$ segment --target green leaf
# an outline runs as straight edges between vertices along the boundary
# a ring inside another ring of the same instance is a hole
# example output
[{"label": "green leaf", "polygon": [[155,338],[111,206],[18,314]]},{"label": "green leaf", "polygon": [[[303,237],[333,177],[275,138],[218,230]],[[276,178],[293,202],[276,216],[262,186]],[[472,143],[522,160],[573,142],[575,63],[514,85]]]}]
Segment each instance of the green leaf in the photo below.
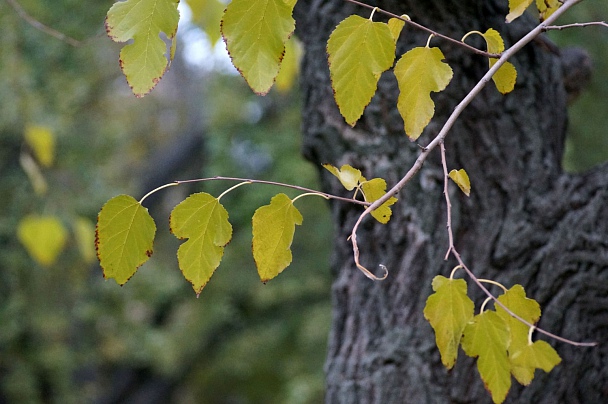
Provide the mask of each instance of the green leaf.
[{"label": "green leaf", "polygon": [[561,362],[561,358],[553,348],[549,344],[544,341],[536,341],[532,344],[528,344],[511,353],[510,359],[513,367],[512,372],[521,385],[529,385],[533,379],[535,369],[541,369],[548,373],[557,365]]},{"label": "green leaf", "polygon": [[[498,91],[504,94],[511,92],[514,88],[516,82],[517,72],[514,66],[509,62],[505,62],[492,77],[492,78]],[[504,43],[498,31],[490,28],[483,35],[484,38],[487,44],[487,51],[490,53],[494,53],[498,54],[503,52],[505,48]],[[489,58],[489,65],[490,69],[496,62],[497,58]]]},{"label": "green leaf", "polygon": [[228,220],[228,213],[215,197],[206,193],[196,193],[188,197],[174,208],[170,216],[170,225],[171,231],[178,239],[189,239],[178,248],[178,260],[179,266],[184,276],[192,285],[198,296],[221,262],[225,246],[229,243],[232,237],[232,227]]},{"label": "green leaf", "polygon": [[109,200],[102,208],[98,216],[96,235],[97,256],[99,260],[106,279],[114,278],[120,286],[128,281],[142,264],[146,262],[153,253],[153,244],[156,228],[154,221],[146,209],[140,203],[130,196],[126,195],[119,195]]},{"label": "green leaf", "polygon": [[434,104],[430,96],[430,92],[439,92],[444,90],[451,80],[453,73],[451,68],[443,62],[444,56],[439,48],[418,47],[410,50],[402,56],[395,66],[394,72],[397,79],[400,91],[398,102],[398,109],[404,121],[404,130],[411,140],[417,139],[430,121],[434,114]]},{"label": "green leaf", "polygon": [[285,50],[285,43],[295,29],[295,22],[292,16],[293,7],[296,1],[276,0],[233,0],[226,8],[221,25],[221,32],[234,65],[254,92],[263,96],[269,91],[278,73]]},{"label": "green leaf", "polygon": [[442,276],[436,276],[432,282],[434,293],[427,299],[424,311],[424,315],[434,329],[436,338],[436,343],[441,355],[442,364],[448,369],[452,369],[456,361],[459,347],[463,332],[468,322],[473,318],[474,310],[474,303],[467,295],[467,285],[465,281],[461,279],[449,279]]},{"label": "green leaf", "polygon": [[344,165],[339,169],[330,164],[323,164],[323,167],[327,169],[331,173],[338,178],[346,190],[350,191],[354,189],[359,183],[359,181],[363,178],[361,174],[360,170],[354,168],[349,165]]},{"label": "green leaf", "polygon": [[390,18],[388,22],[388,24],[390,31],[395,43],[397,42],[401,32],[405,24],[406,23],[402,20],[397,18]]},{"label": "green leaf", "polygon": [[34,125],[27,125],[24,133],[25,141],[32,150],[34,155],[42,167],[50,167],[53,163],[55,155],[55,137],[50,128],[44,126]]},{"label": "green leaf", "polygon": [[535,0],[509,0],[509,13],[506,17],[506,22],[509,23],[521,16],[528,7]]},{"label": "green leaf", "polygon": [[492,311],[487,311],[476,316],[465,328],[462,341],[462,347],[466,354],[472,357],[478,357],[477,367],[485,386],[491,394],[494,403],[502,403],[505,399],[511,385],[510,363],[507,354],[507,348],[510,342],[509,330],[502,318]]},{"label": "green leaf", "polygon": [[67,236],[67,232],[61,222],[54,216],[27,215],[18,223],[17,234],[19,240],[33,259],[41,265],[48,267],[54,263],[61,252],[64,248]]},{"label": "green leaf", "polygon": [[387,24],[370,20],[356,15],[351,15],[342,21],[330,35],[327,46],[330,74],[336,102],[344,119],[349,125],[354,126],[375,93],[381,73],[389,69],[393,64],[395,56],[395,41]]},{"label": "green leaf", "polygon": [[[361,183],[361,189],[367,202],[373,202],[379,199],[386,194],[386,189],[387,185],[385,180],[381,178],[375,178]],[[397,198],[391,196],[387,201],[371,212],[371,215],[378,221],[383,224],[386,224],[390,219],[392,212],[390,206],[397,202]]]},{"label": "green leaf", "polygon": [[161,31],[171,40],[176,34],[179,18],[177,7],[179,0],[126,0],[114,4],[107,13],[106,22],[106,29],[109,37],[116,42],[134,41],[130,44],[124,46],[120,53],[120,65],[133,92],[138,97],[142,97],[151,91],[160,80],[167,69],[169,61],[164,57],[168,47],[160,36]]},{"label": "green leaf", "polygon": [[290,249],[295,231],[295,225],[302,225],[303,217],[286,194],[281,193],[274,196],[269,204],[257,209],[252,220],[253,239],[252,243],[253,255],[261,281],[266,282],[281,273],[292,261],[292,254]]},{"label": "green leaf", "polygon": [[470,181],[468,175],[464,169],[458,170],[450,170],[449,176],[458,186],[466,196],[470,195],[471,188]]}]

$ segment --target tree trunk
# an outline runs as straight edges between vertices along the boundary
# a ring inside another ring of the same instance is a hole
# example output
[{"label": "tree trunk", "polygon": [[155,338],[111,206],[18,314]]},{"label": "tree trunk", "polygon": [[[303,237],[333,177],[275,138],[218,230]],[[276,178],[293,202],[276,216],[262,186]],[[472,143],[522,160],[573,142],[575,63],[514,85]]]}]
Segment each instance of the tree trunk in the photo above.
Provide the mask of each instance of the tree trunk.
[{"label": "tree trunk", "polygon": [[[504,97],[490,83],[465,111],[445,140],[449,169],[465,168],[474,187],[469,199],[450,184],[455,244],[467,264],[479,277],[493,279],[508,287],[520,283],[544,311],[538,326],[573,340],[602,342],[608,334],[608,165],[579,176],[562,172],[561,163],[567,117],[564,84],[559,54],[542,40],[526,46],[513,60],[518,72],[516,89]],[[382,225],[368,218],[357,232],[363,265],[371,269],[385,264],[390,273],[386,281],[372,282],[355,268],[349,235],[361,209],[357,206],[333,202],[332,211],[336,231],[333,267],[333,321],[326,366],[328,403],[475,403],[492,401],[479,377],[474,361],[461,353],[451,373],[442,366],[433,331],[423,316],[423,307],[431,292],[431,279],[438,274],[448,276],[456,262],[443,260],[447,249],[446,212],[439,150],[433,152],[415,178],[401,192],[390,223]],[[366,177],[383,177],[391,185],[400,179],[421,152],[418,145],[407,140],[396,106],[397,85],[392,73],[383,74],[378,93],[354,129],[343,121],[332,97],[325,47],[330,32],[344,17],[355,12],[368,17],[370,11],[343,1],[299,0],[296,10],[297,33],[306,46],[302,72],[304,153],[314,163],[348,164],[361,169]],[[549,375],[539,370],[530,386],[521,387],[514,381],[506,402],[531,403],[600,403],[608,397],[608,349],[604,343],[594,348],[581,348],[548,340],[564,360]],[[506,26],[507,0],[378,1],[373,4],[397,14],[407,13],[413,20],[458,40],[470,30],[498,29],[508,46],[530,30],[535,22],[524,18]],[[424,146],[436,135],[450,112],[487,70],[487,60],[434,37],[430,44],[441,48],[455,75],[446,91],[434,95],[436,115],[417,143]],[[406,26],[398,44],[398,56],[413,46],[424,46],[429,35]],[[335,178],[323,172],[324,190],[336,194],[347,194]],[[483,296],[467,278],[478,311]],[[384,18],[376,12],[375,21]]]}]

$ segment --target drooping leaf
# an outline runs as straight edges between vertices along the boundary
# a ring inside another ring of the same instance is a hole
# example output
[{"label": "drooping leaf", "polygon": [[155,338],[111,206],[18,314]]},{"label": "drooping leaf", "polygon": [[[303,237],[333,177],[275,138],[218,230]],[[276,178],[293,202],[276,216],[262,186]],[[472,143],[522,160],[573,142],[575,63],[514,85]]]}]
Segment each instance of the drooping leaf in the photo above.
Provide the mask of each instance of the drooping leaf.
[{"label": "drooping leaf", "polygon": [[[505,293],[497,298],[502,303],[514,313],[530,323],[534,324],[540,319],[541,313],[540,305],[535,300],[527,298],[524,289],[521,285],[516,284]],[[511,336],[511,347],[518,347],[522,345],[527,345],[528,339],[528,333],[529,327],[510,315],[501,307],[496,304],[496,312],[507,324],[509,328]]]},{"label": "drooping leaf", "polygon": [[456,361],[459,347],[463,332],[468,322],[473,318],[474,310],[474,303],[467,295],[467,285],[465,281],[461,279],[449,279],[442,276],[436,276],[433,280],[432,285],[435,293],[428,297],[424,310],[424,315],[435,331],[436,343],[441,355],[441,359],[443,364],[447,369],[451,369]]},{"label": "drooping leaf", "polygon": [[543,21],[555,12],[561,5],[563,1],[557,0],[536,0],[536,4],[539,12],[539,17],[541,21]]},{"label": "drooping leaf", "polygon": [[521,16],[528,7],[535,0],[509,0],[509,13],[506,17],[506,22],[509,23]]},{"label": "drooping leaf", "polygon": [[27,125],[24,133],[25,141],[32,150],[34,155],[39,163],[44,167],[50,167],[53,163],[55,155],[55,137],[50,128],[38,125]]},{"label": "drooping leaf", "polygon": [[395,42],[396,43],[405,24],[406,23],[402,20],[397,18],[390,18],[387,24],[388,24],[391,34]]},{"label": "drooping leaf", "polygon": [[284,93],[291,89],[296,81],[299,69],[299,64],[301,56],[302,50],[300,43],[295,37],[291,37],[286,44],[285,56],[281,64],[280,70],[276,78],[276,89],[280,92]]},{"label": "drooping leaf", "polygon": [[[508,324],[511,340],[508,351],[510,360],[512,365],[512,373],[517,380],[522,384],[526,385],[530,383],[534,375],[534,368],[526,367],[520,367],[513,364],[513,354],[524,349],[528,346],[528,337],[529,327],[508,314],[502,307],[496,305],[496,313]],[[524,290],[522,286],[516,284],[497,299],[513,312],[532,324],[534,324],[540,319],[541,313],[540,306],[535,300],[527,298]]]},{"label": "drooping leaf", "polygon": [[510,358],[513,369],[511,371],[521,385],[529,385],[533,379],[534,375],[535,369],[541,369],[548,373],[557,365],[561,362],[561,358],[553,348],[547,342],[538,340],[531,344],[527,344],[517,350],[510,352]]},{"label": "drooping leaf", "polygon": [[77,217],[72,223],[72,227],[77,246],[83,260],[88,263],[91,263],[95,261],[96,254],[95,249],[95,226],[90,220],[84,217]]},{"label": "drooping leaf", "polygon": [[[387,185],[385,180],[381,178],[375,178],[368,181],[363,180],[361,183],[361,189],[367,202],[373,202],[379,199],[386,194],[386,189]],[[378,221],[383,224],[388,223],[392,214],[390,206],[397,202],[397,198],[391,196],[387,201],[371,212],[371,215]]]},{"label": "drooping leaf", "polygon": [[430,92],[439,92],[444,90],[451,80],[453,73],[451,68],[443,62],[444,56],[439,48],[418,47],[410,50],[402,56],[395,66],[394,72],[398,82],[400,93],[398,100],[398,109],[404,121],[405,132],[411,140],[417,139],[428,124],[434,113],[434,104],[430,96]]},{"label": "drooping leaf", "polygon": [[169,40],[173,39],[177,30],[179,18],[177,7],[179,0],[127,0],[115,3],[107,13],[106,22],[106,29],[109,37],[116,42],[125,42],[133,39],[133,42],[123,47],[120,53],[120,65],[133,92],[138,97],[142,97],[151,91],[160,80],[168,67],[169,61],[165,56],[168,47],[160,36],[161,32],[165,34]]},{"label": "drooping leaf", "polygon": [[54,216],[50,216],[28,215],[21,220],[18,225],[17,234],[19,240],[33,259],[40,264],[47,267],[53,264],[65,246],[67,235],[67,231],[59,219]]},{"label": "drooping leaf", "polygon": [[470,196],[471,187],[469,178],[467,172],[463,169],[458,170],[450,170],[449,176],[458,186],[466,196]]},{"label": "drooping leaf", "polygon": [[252,222],[253,239],[252,243],[253,255],[261,281],[266,282],[281,273],[292,261],[292,254],[290,249],[295,231],[295,225],[302,225],[303,217],[286,194],[280,193],[272,198],[270,204],[258,208],[254,214]]},{"label": "drooping leaf", "polygon": [[285,43],[295,29],[295,22],[292,16],[294,1],[278,0],[233,0],[227,7],[222,18],[221,31],[233,64],[241,74],[255,93],[263,95],[269,91],[278,73],[285,50]]},{"label": "drooping leaf", "polygon": [[504,320],[493,311],[487,311],[476,316],[465,328],[462,341],[462,346],[465,353],[472,357],[478,357],[477,364],[478,370],[485,386],[491,394],[494,403],[502,403],[505,399],[511,385],[510,363],[507,354],[510,339],[508,327]]},{"label": "drooping leaf", "polygon": [[323,164],[323,167],[327,169],[331,173],[338,178],[346,190],[350,191],[354,189],[359,183],[359,181],[363,178],[360,170],[354,168],[349,165],[344,165],[339,169],[330,164]]},{"label": "drooping leaf", "polygon": [[195,292],[199,294],[221,262],[225,246],[229,243],[232,237],[232,227],[228,220],[228,213],[216,198],[206,193],[197,193],[191,195],[175,207],[170,216],[170,230],[177,238],[182,239],[189,238],[179,248],[177,253],[179,266],[184,276],[192,285]]},{"label": "drooping leaf", "polygon": [[145,208],[131,196],[125,195],[119,195],[109,200],[102,208],[98,216],[96,235],[96,242],[97,256],[106,279],[114,278],[119,285],[125,284],[133,275],[141,265],[147,261],[153,252],[153,244],[156,228],[154,221]]},{"label": "drooping leaf", "polygon": [[327,45],[327,50],[331,80],[336,102],[343,117],[349,125],[354,126],[375,93],[380,75],[392,66],[395,58],[395,41],[387,24],[373,21],[356,15],[351,15],[342,21],[330,35]]},{"label": "drooping leaf", "polygon": [[[503,94],[511,92],[514,88],[516,82],[517,72],[514,66],[509,62],[505,62],[492,77],[498,91]],[[484,38],[487,44],[487,51],[490,53],[494,53],[498,54],[503,52],[505,48],[504,42],[498,32],[490,27],[483,35]],[[489,65],[490,69],[496,63],[497,59],[495,58],[489,58]]]}]

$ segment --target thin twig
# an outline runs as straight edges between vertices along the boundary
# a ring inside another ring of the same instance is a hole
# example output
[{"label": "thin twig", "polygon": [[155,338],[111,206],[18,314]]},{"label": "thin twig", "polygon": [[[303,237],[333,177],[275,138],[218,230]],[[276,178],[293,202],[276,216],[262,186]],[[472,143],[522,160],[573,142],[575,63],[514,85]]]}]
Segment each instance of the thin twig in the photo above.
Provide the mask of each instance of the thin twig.
[{"label": "thin twig", "polygon": [[340,201],[358,204],[366,207],[371,205],[371,203],[354,199],[342,197],[300,186],[272,181],[249,179],[234,177],[215,176],[213,177],[194,179],[186,180],[178,180],[171,183],[177,185],[181,184],[223,180],[228,181],[237,181],[255,184],[264,184],[278,186],[316,194],[327,199],[341,200]]},{"label": "thin twig", "polygon": [[440,147],[442,164],[443,168],[444,176],[444,194],[446,202],[447,223],[446,225],[448,234],[448,238],[449,246],[444,259],[445,261],[449,257],[450,251],[454,244],[453,241],[452,223],[451,212],[451,203],[448,190],[449,178],[446,157],[446,152],[444,142],[441,142]]},{"label": "thin twig", "polygon": [[374,6],[355,0],[344,0],[346,1],[375,11],[393,18],[398,19],[418,29],[426,32],[436,37],[441,38],[464,48],[476,54],[488,57],[495,58],[500,57],[500,54],[490,53],[486,52],[455,39],[437,32],[411,20]]},{"label": "thin twig", "polygon": [[40,31],[58,39],[74,47],[80,47],[82,44],[82,42],[73,38],[42,23],[34,18],[28,14],[16,0],[7,0],[8,3],[22,19],[32,26]]},{"label": "thin twig", "polygon": [[599,26],[608,27],[608,23],[607,23],[603,21],[596,21],[598,22],[576,23],[568,24],[556,26],[546,26],[543,31],[555,30],[559,30],[571,28],[579,28],[591,26]]}]

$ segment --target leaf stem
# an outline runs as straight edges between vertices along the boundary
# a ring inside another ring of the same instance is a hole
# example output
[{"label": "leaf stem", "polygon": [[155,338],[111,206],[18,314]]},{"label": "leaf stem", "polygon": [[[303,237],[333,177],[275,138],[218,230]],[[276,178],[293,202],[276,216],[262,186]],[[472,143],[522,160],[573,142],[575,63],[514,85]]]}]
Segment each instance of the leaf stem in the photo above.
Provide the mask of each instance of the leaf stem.
[{"label": "leaf stem", "polygon": [[505,294],[508,290],[505,286],[504,286],[498,282],[492,280],[486,279],[479,279],[479,282],[484,283],[492,284],[497,286],[501,288]]},{"label": "leaf stem", "polygon": [[292,201],[292,203],[295,203],[296,200],[302,197],[307,196],[318,196],[327,200],[331,199],[326,195],[318,192],[310,192],[302,194],[301,194],[295,197]]},{"label": "leaf stem", "polygon": [[252,183],[249,181],[245,181],[240,183],[239,183],[229,188],[222,193],[217,197],[218,202],[224,195],[239,187],[243,185],[250,184]]},{"label": "leaf stem", "polygon": [[168,187],[180,185],[178,182],[172,182],[158,187],[144,195],[139,202],[141,205],[145,199],[149,196],[158,191]]},{"label": "leaf stem", "polygon": [[366,207],[371,205],[371,203],[363,201],[342,197],[327,193],[308,188],[295,185],[271,181],[250,179],[234,177],[215,176],[215,177],[200,178],[196,179],[174,181],[175,184],[196,183],[210,181],[233,181],[246,182],[254,184],[264,184],[277,186],[294,189],[305,192],[318,194],[328,199],[332,199],[350,203],[358,204]]},{"label": "leaf stem", "polygon": [[450,280],[452,280],[454,275],[457,270],[462,268],[462,266],[460,265],[458,265],[454,267],[450,274]]},{"label": "leaf stem", "polygon": [[439,33],[413,21],[407,15],[407,18],[395,14],[377,7],[369,5],[365,3],[355,0],[343,0],[351,3],[370,9],[377,9],[377,12],[403,21],[411,26],[443,39],[447,41],[451,42],[472,52],[479,55],[496,58],[501,56],[498,54],[492,54],[481,50],[467,44],[445,35]]}]

